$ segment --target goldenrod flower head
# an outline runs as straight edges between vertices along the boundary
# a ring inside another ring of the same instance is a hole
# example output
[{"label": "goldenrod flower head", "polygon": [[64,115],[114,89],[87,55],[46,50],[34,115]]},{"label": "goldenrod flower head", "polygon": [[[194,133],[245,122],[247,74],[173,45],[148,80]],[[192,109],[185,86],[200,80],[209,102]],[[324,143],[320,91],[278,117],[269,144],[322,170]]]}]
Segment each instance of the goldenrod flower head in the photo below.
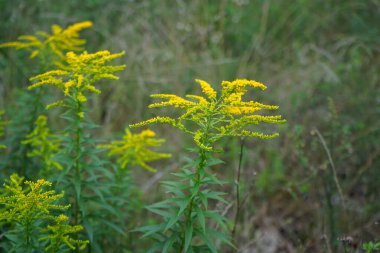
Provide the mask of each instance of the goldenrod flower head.
[{"label": "goldenrod flower head", "polygon": [[63,197],[63,193],[57,195],[54,190],[45,190],[45,188],[49,188],[53,185],[51,183],[43,179],[38,180],[34,182],[30,181],[23,181],[23,179],[18,176],[12,175],[10,180],[3,184],[4,188],[3,192],[7,193],[0,197],[0,209],[2,209],[0,213],[0,222],[5,221],[11,223],[18,223],[22,225],[30,224],[40,218],[44,219],[54,210],[66,210],[69,206],[58,205],[53,203],[55,202]]},{"label": "goldenrod flower head", "polygon": [[[99,95],[101,91],[94,86],[95,82],[102,79],[111,79],[116,80],[119,78],[113,73],[124,69],[126,65],[111,66],[107,64],[114,59],[122,56],[124,52],[113,54],[106,50],[90,54],[86,52],[78,55],[73,52],[66,53],[66,60],[67,66],[62,66],[62,69],[52,70],[33,77],[29,80],[36,82],[27,88],[30,90],[45,85],[55,86],[62,90],[63,94],[82,104],[87,101],[86,92],[91,92]],[[47,106],[47,108],[64,105],[63,101],[59,101]]]},{"label": "goldenrod flower head", "polygon": [[53,225],[49,225],[41,231],[49,234],[39,239],[42,241],[47,241],[48,245],[44,248],[48,252],[55,252],[59,249],[62,244],[64,244],[72,250],[78,249],[81,250],[85,249],[89,241],[87,240],[81,240],[72,238],[71,235],[79,232],[83,230],[83,226],[79,225],[74,225],[74,226],[67,224],[69,219],[66,215],[60,214],[61,215],[51,217],[54,223]]},{"label": "goldenrod flower head", "polygon": [[54,157],[58,152],[60,148],[60,142],[59,137],[49,132],[51,131],[47,126],[47,117],[44,115],[40,115],[35,122],[35,126],[32,132],[28,134],[22,144],[27,144],[31,145],[32,149],[31,151],[27,153],[28,157],[39,157],[43,162],[45,166],[45,170],[57,169],[60,170],[63,168],[61,164],[54,160]]},{"label": "goldenrod flower head", "polygon": [[208,96],[209,99],[215,99],[217,94],[216,91],[212,88],[210,84],[209,84],[205,81],[204,80],[196,79],[195,81],[200,84],[203,93]]},{"label": "goldenrod flower head", "polygon": [[101,148],[109,149],[108,156],[118,156],[117,162],[122,169],[126,168],[128,164],[137,165],[149,171],[155,172],[157,170],[145,163],[159,159],[168,158],[172,155],[165,153],[159,153],[151,150],[150,147],[157,147],[161,145],[166,140],[155,138],[156,133],[151,130],[145,130],[137,134],[133,134],[129,129],[125,129],[125,134],[122,140],[118,141],[113,141],[109,144],[97,146]]},{"label": "goldenrod flower head", "polygon": [[70,207],[70,205],[58,205],[54,203],[63,197],[63,193],[57,195],[54,190],[46,189],[52,187],[51,183],[43,179],[38,180],[34,182],[30,181],[24,181],[23,177],[14,174],[7,180],[5,180],[4,187],[0,189],[0,223],[5,222],[13,226],[17,224],[25,229],[29,230],[38,225],[40,237],[39,241],[47,241],[45,250],[48,252],[57,252],[65,245],[72,249],[84,249],[89,242],[86,240],[79,240],[71,238],[70,235],[84,229],[81,225],[72,226],[68,224],[68,217],[62,214],[56,216],[53,214],[57,211],[64,211]]},{"label": "goldenrod flower head", "polygon": [[92,26],[92,22],[88,21],[76,23],[64,29],[58,25],[53,25],[51,28],[51,33],[42,32],[40,31],[35,34],[37,35],[25,35],[18,37],[18,41],[0,44],[0,48],[3,47],[14,47],[17,49],[23,49],[27,50],[31,52],[30,57],[31,58],[38,56],[44,57],[47,55],[54,56],[52,60],[55,64],[59,64],[60,61],[65,58],[65,53],[70,51],[74,51],[78,52],[83,51],[82,47],[86,42],[85,40],[80,38],[79,32]]},{"label": "goldenrod flower head", "polygon": [[[206,81],[196,79],[196,81],[200,86],[205,96],[189,95],[185,95],[187,99],[171,94],[155,94],[150,97],[162,99],[165,101],[151,104],[149,108],[172,106],[180,109],[183,113],[178,118],[162,117],[157,117],[130,126],[137,127],[155,123],[163,123],[171,125],[193,135],[195,143],[202,149],[208,151],[213,151],[212,144],[224,136],[246,136],[260,138],[264,139],[277,137],[279,134],[268,134],[251,131],[247,127],[261,123],[270,123],[277,124],[285,122],[280,116],[266,116],[255,114],[259,111],[264,110],[276,110],[279,106],[267,105],[254,101],[243,101],[243,97],[247,92],[247,88],[258,88],[262,90],[266,89],[265,85],[254,80],[238,79],[231,82],[225,80],[221,84],[222,88],[219,97],[215,90]],[[195,130],[192,126],[196,125]]]}]

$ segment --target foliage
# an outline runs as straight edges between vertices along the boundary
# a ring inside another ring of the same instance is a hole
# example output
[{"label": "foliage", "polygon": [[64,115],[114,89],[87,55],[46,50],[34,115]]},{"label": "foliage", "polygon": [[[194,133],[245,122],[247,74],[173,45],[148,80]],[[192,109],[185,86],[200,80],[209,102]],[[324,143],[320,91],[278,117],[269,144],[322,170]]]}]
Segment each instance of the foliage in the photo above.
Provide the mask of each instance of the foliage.
[{"label": "foliage", "polygon": [[[0,111],[0,137],[2,137],[4,135],[5,127],[7,124],[7,122],[2,119],[5,112],[4,111]],[[0,144],[0,149],[4,149],[7,147],[4,145]]]},{"label": "foliage", "polygon": [[[255,137],[264,139],[277,137],[279,134],[271,134],[271,135],[245,130],[247,126],[259,124],[260,122],[271,123],[281,123],[286,122],[279,116],[270,116],[254,115],[254,113],[263,109],[273,110],[278,108],[278,106],[266,105],[253,101],[246,102],[242,101],[242,97],[247,93],[246,87],[252,87],[264,90],[267,86],[252,80],[238,79],[231,82],[227,81],[223,81],[221,95],[217,98],[217,92],[206,82],[202,80],[195,80],[199,83],[206,98],[194,95],[187,95],[186,97],[195,101],[184,99],[175,95],[169,94],[156,94],[151,97],[156,98],[168,99],[168,101],[150,104],[149,108],[153,108],[171,106],[185,110],[185,113],[175,119],[168,117],[157,117],[131,126],[133,127],[142,126],[153,123],[162,123],[169,124],[186,132],[192,135],[196,144],[202,149],[208,151],[213,151],[212,145],[221,138],[227,136]],[[193,130],[183,124],[183,122],[192,122],[196,124],[197,129]]]},{"label": "foliage", "polygon": [[[86,52],[78,55],[72,52],[67,53],[65,60],[67,64],[59,69],[49,71],[31,78],[35,83],[28,87],[30,90],[35,89],[41,86],[54,86],[59,88],[64,94],[64,100],[57,101],[47,106],[48,109],[58,105],[63,106],[66,110],[62,115],[68,124],[61,134],[62,142],[62,147],[58,155],[62,161],[62,165],[66,168],[54,179],[74,198],[70,200],[73,207],[72,217],[74,225],[84,224],[87,235],[94,247],[99,247],[100,240],[95,241],[94,236],[94,230],[99,234],[103,231],[100,227],[100,223],[112,224],[105,217],[107,212],[115,212],[104,197],[109,193],[108,184],[97,180],[99,177],[105,180],[109,173],[97,156],[96,153],[95,143],[92,141],[88,132],[94,126],[87,118],[85,112],[86,112],[87,92],[89,91],[99,95],[100,91],[94,86],[94,82],[104,79],[118,79],[113,73],[124,69],[125,65],[117,66],[107,66],[108,62],[123,55],[123,53],[113,54],[106,50],[90,54]],[[92,212],[92,208],[96,208]]]},{"label": "foliage", "polygon": [[362,246],[363,250],[367,251],[366,252],[366,253],[370,253],[374,251],[375,250],[380,250],[380,241],[376,242],[375,242],[370,241],[365,243]]},{"label": "foliage", "polygon": [[[379,183],[380,150],[378,143],[380,132],[378,73],[379,66],[380,2],[375,0],[319,1],[298,0],[294,1],[241,0],[221,1],[153,1],[59,0],[50,2],[37,0],[0,1],[0,42],[15,41],[20,34],[31,34],[42,42],[46,40],[33,31],[45,31],[51,35],[51,24],[59,24],[63,30],[81,20],[93,20],[95,28],[78,32],[88,43],[79,47],[90,52],[107,49],[112,52],[127,51],[128,72],[119,73],[121,85],[100,85],[103,94],[96,96],[86,96],[85,115],[86,133],[89,137],[84,148],[116,139],[116,133],[123,132],[125,124],[155,117],[157,113],[145,108],[152,102],[148,94],[197,94],[193,79],[198,76],[217,84],[223,80],[255,77],[269,85],[271,93],[252,93],[256,100],[279,105],[288,123],[280,126],[277,132],[286,133],[262,146],[264,140],[249,138],[221,138],[212,149],[218,151],[223,147],[224,152],[212,154],[226,162],[206,170],[229,182],[241,183],[236,189],[231,184],[213,185],[213,189],[228,193],[222,197],[230,203],[225,206],[213,200],[209,203],[209,210],[222,210],[225,217],[236,217],[236,232],[233,238],[238,251],[309,252],[328,252],[361,251],[356,246],[362,242],[377,239],[380,204],[378,198],[380,192]],[[188,161],[182,148],[192,145],[193,140],[172,130],[166,125],[157,124],[155,130],[169,137],[163,146],[172,152],[173,160],[156,162],[151,166],[159,170],[154,174],[128,166],[127,170],[121,170],[114,157],[105,157],[100,150],[91,148],[93,155],[86,154],[84,178],[89,180],[95,177],[100,182],[85,190],[87,212],[111,221],[116,227],[99,225],[91,215],[88,222],[93,225],[94,237],[90,250],[108,252],[146,252],[150,244],[136,238],[138,234],[128,232],[141,224],[155,224],[155,213],[139,209],[141,202],[152,203],[173,196],[157,185],[160,181],[180,179],[169,175]],[[68,122],[58,117],[65,108],[44,111],[44,105],[62,99],[61,89],[36,89],[31,92],[24,89],[31,84],[28,78],[58,67],[53,60],[41,65],[41,53],[31,60],[27,59],[36,48],[28,50],[9,50],[3,47],[0,51],[0,110],[5,110],[5,134],[0,142],[8,147],[0,150],[0,178],[6,178],[16,171],[29,180],[36,180],[43,169],[42,161],[37,157],[27,157],[33,147],[20,144],[33,130],[36,119],[41,113],[49,117],[48,126],[52,133],[61,136],[63,144],[75,134],[65,135],[63,130]],[[63,152],[55,157],[64,169],[47,178],[58,192],[68,184],[64,183],[66,166],[73,162]],[[343,235],[354,240],[343,249],[338,241]],[[264,127],[253,126],[267,135],[275,132],[270,124]],[[241,207],[235,216],[236,191],[240,193]],[[195,122],[182,121],[192,132],[197,130]],[[118,216],[103,210],[106,205],[114,211],[129,213]],[[68,203],[74,203],[70,187],[65,190]],[[166,116],[176,115],[178,108],[167,107]],[[239,152],[240,142],[245,147],[240,170]],[[230,248],[220,247],[218,240],[214,240],[219,252],[231,252]],[[124,172],[123,183],[117,186],[118,171]],[[321,142],[315,130],[319,131],[325,142],[325,147]],[[46,58],[60,59],[54,53]],[[207,224],[207,228],[215,228],[212,222]],[[335,174],[331,168],[331,160],[335,166]],[[91,189],[102,190],[97,195]],[[183,97],[193,103],[199,101]],[[0,236],[7,229],[2,226]],[[124,217],[115,223],[116,217]],[[66,213],[72,220],[71,211]],[[97,173],[89,175],[95,168]]]},{"label": "foliage", "polygon": [[[71,206],[54,204],[63,197],[64,193],[56,194],[54,190],[45,190],[45,188],[51,188],[53,184],[43,179],[37,180],[36,182],[30,181],[24,181],[24,179],[16,174],[13,174],[6,182],[0,192],[0,207],[1,211],[0,218],[0,224],[7,224],[11,228],[4,234],[8,241],[1,246],[5,248],[10,252],[40,252],[44,246],[48,252],[67,252],[68,247],[72,249],[84,249],[89,241],[76,240],[68,235],[76,233],[84,228],[81,226],[71,226],[66,224],[68,219],[65,215],[61,214],[57,216],[54,213],[65,211]],[[41,244],[45,240],[48,242]],[[11,245],[10,247],[6,243]]]},{"label": "foliage", "polygon": [[30,58],[39,57],[39,62],[45,66],[52,65],[61,65],[61,61],[65,59],[64,53],[74,51],[79,52],[84,51],[82,47],[86,42],[85,40],[80,38],[79,32],[84,29],[88,28],[92,26],[92,22],[88,21],[84,21],[69,26],[65,29],[56,24],[51,27],[51,34],[42,31],[36,32],[36,35],[23,35],[18,37],[18,41],[4,43],[0,44],[0,47],[14,47],[18,50],[20,49],[30,51]]},{"label": "foliage", "polygon": [[[253,101],[243,102],[242,97],[247,92],[246,87],[258,87],[262,89],[267,87],[255,81],[237,79],[233,82],[223,81],[221,95],[217,99],[217,92],[206,82],[202,80],[197,80],[207,98],[193,95],[185,96],[198,102],[193,102],[171,94],[157,94],[152,97],[167,99],[168,101],[151,104],[149,108],[172,106],[184,109],[185,113],[175,119],[168,117],[158,117],[132,125],[132,127],[143,126],[152,123],[167,123],[185,132],[191,134],[198,148],[198,159],[193,163],[189,163],[190,170],[182,169],[180,173],[175,174],[179,179],[163,182],[170,196],[165,200],[147,207],[150,211],[159,215],[164,220],[161,224],[139,228],[144,233],[143,237],[150,236],[159,242],[151,247],[149,252],[219,252],[212,239],[216,239],[232,246],[227,231],[226,219],[215,210],[209,210],[208,203],[210,199],[222,202],[227,202],[223,197],[224,193],[213,190],[210,186],[222,184],[217,178],[208,171],[210,166],[215,163],[209,153],[214,150],[212,145],[222,137],[229,136],[255,137],[265,139],[275,137],[279,134],[268,135],[243,129],[250,125],[256,125],[262,122],[279,124],[285,122],[280,116],[251,115],[262,109],[277,109],[277,106],[266,105]],[[224,230],[220,232],[205,225],[211,220]],[[197,129],[193,130],[181,122],[188,121],[195,123]]]},{"label": "foliage", "polygon": [[60,149],[61,142],[58,136],[54,134],[50,133],[50,130],[47,126],[47,117],[41,114],[37,119],[35,123],[35,127],[32,132],[28,134],[22,144],[27,144],[31,145],[32,149],[27,155],[30,157],[38,157],[42,160],[43,168],[43,172],[39,174],[49,175],[51,176],[52,172],[56,169],[61,170],[63,169],[62,165],[53,159]]}]

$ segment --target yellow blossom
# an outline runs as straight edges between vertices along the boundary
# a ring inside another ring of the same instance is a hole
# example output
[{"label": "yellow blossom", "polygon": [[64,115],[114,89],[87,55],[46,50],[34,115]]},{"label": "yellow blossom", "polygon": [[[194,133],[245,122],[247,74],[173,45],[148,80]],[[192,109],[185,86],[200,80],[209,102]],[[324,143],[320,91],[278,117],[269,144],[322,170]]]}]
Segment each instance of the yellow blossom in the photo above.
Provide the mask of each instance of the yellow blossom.
[{"label": "yellow blossom", "polygon": [[17,41],[0,44],[0,48],[3,47],[14,47],[17,49],[24,49],[30,51],[30,58],[33,58],[39,56],[47,62],[51,62],[55,64],[59,65],[65,57],[65,53],[70,51],[74,51],[78,52],[83,51],[82,47],[86,42],[85,40],[80,38],[79,32],[92,26],[92,22],[88,21],[84,21],[82,22],[76,23],[64,29],[58,25],[53,25],[51,28],[51,33],[42,32],[40,31],[35,34],[37,35],[27,35],[19,36]]},{"label": "yellow blossom", "polygon": [[209,84],[205,81],[204,80],[196,79],[195,81],[200,84],[203,93],[208,96],[209,99],[215,99],[217,94],[216,91],[212,88],[210,84]]},{"label": "yellow blossom", "polygon": [[43,162],[45,166],[45,173],[52,169],[62,170],[63,168],[61,164],[54,160],[54,157],[58,152],[60,148],[60,141],[56,135],[52,134],[47,126],[47,117],[43,115],[40,115],[35,122],[35,126],[32,132],[27,135],[25,140],[22,141],[22,144],[26,144],[31,145],[32,149],[31,151],[27,153],[28,157],[39,157]]},{"label": "yellow blossom", "polygon": [[54,190],[46,190],[44,189],[52,186],[52,184],[44,179],[40,179],[34,182],[32,181],[24,181],[25,188],[21,185],[23,181],[18,179],[19,177],[15,174],[11,176],[11,180],[4,184],[4,190],[7,194],[0,196],[0,209],[2,206],[2,210],[0,213],[0,222],[5,221],[11,223],[18,223],[22,225],[30,224],[38,219],[45,218],[54,210],[66,210],[69,206],[58,205],[53,203],[55,202],[63,197],[63,193],[56,194]]},{"label": "yellow blossom", "polygon": [[211,151],[214,143],[223,137],[228,136],[254,137],[264,139],[277,137],[278,133],[270,134],[262,133],[249,130],[249,127],[261,123],[268,123],[277,124],[285,122],[280,116],[268,116],[255,114],[262,110],[276,110],[279,106],[263,104],[255,101],[243,101],[243,97],[247,92],[247,88],[257,88],[263,90],[267,89],[265,85],[254,80],[240,79],[232,81],[223,81],[221,84],[222,88],[219,97],[215,90],[206,81],[196,79],[196,81],[200,86],[205,96],[189,95],[185,97],[192,100],[187,100],[176,95],[170,94],[156,94],[151,96],[154,98],[164,99],[164,101],[151,104],[149,108],[170,106],[178,108],[182,111],[182,114],[176,118],[162,117],[156,117],[130,126],[133,127],[139,127],[154,123],[163,123],[171,125],[193,135],[194,142],[202,149],[206,151]]},{"label": "yellow blossom", "polygon": [[5,180],[4,187],[0,189],[0,223],[6,223],[5,228],[17,225],[24,236],[34,229],[38,228],[37,239],[41,241],[46,241],[45,248],[46,252],[58,252],[65,245],[73,250],[78,249],[84,249],[89,242],[88,240],[80,240],[71,238],[71,234],[76,233],[84,229],[81,225],[72,226],[68,224],[68,217],[62,214],[55,216],[56,211],[65,211],[71,206],[54,204],[63,197],[63,193],[58,194],[53,190],[51,190],[52,184],[44,179],[40,179],[36,181],[24,181],[23,177],[13,174],[10,178]]},{"label": "yellow blossom", "polygon": [[79,232],[83,230],[83,226],[79,225],[69,225],[68,222],[69,218],[65,215],[61,214],[60,215],[51,217],[53,224],[48,226],[41,231],[48,234],[40,239],[42,241],[47,241],[48,243],[45,248],[46,252],[57,252],[63,243],[72,250],[78,249],[81,250],[85,249],[88,244],[89,244],[89,240],[81,240],[72,238],[71,235]]},{"label": "yellow blossom", "polygon": [[[125,69],[125,65],[112,66],[107,65],[109,61],[122,56],[124,52],[113,54],[106,50],[90,54],[86,52],[78,55],[73,52],[68,52],[66,59],[67,64],[60,69],[49,71],[30,78],[34,83],[28,87],[29,90],[48,85],[57,87],[62,91],[64,95],[82,104],[86,102],[87,100],[85,93],[90,92],[97,94],[99,94],[100,90],[93,86],[95,82],[102,79],[115,79],[119,78],[112,73]],[[48,109],[54,106],[61,106],[65,104],[61,102],[48,105]]]},{"label": "yellow blossom", "polygon": [[117,162],[122,169],[125,169],[129,164],[141,166],[143,168],[149,171],[155,172],[157,170],[145,163],[159,159],[168,158],[172,155],[165,153],[159,153],[151,150],[150,147],[158,147],[166,140],[162,139],[155,139],[155,133],[151,130],[145,130],[138,134],[131,133],[129,129],[125,129],[125,134],[122,140],[118,141],[113,141],[109,144],[97,146],[101,148],[109,149],[108,156],[118,156]]}]

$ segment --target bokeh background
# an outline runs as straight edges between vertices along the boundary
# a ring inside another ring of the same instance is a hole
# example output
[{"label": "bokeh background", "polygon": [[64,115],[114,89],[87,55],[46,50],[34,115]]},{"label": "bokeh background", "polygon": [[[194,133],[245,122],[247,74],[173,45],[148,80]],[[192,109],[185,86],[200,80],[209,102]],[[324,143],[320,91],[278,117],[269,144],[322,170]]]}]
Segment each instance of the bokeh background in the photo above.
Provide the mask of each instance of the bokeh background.
[{"label": "bokeh background", "polygon": [[[242,78],[257,80],[269,86],[265,92],[251,92],[252,97],[265,103],[280,105],[279,112],[288,122],[279,127],[280,137],[274,140],[253,140],[225,139],[226,151],[220,158],[227,163],[214,173],[231,183],[224,186],[231,204],[218,207],[227,216],[233,219],[235,211],[234,185],[241,146],[244,150],[241,182],[243,205],[237,229],[239,252],[360,252],[362,242],[380,240],[380,9],[380,0],[219,0],[152,0],[148,1],[126,0],[11,0],[0,0],[0,43],[16,40],[18,36],[39,31],[49,31],[52,24],[58,24],[64,27],[77,21],[92,20],[94,27],[83,32],[89,52],[105,49],[115,52],[126,51],[125,57],[119,61],[128,64],[119,81],[101,84],[103,92],[99,99],[91,100],[95,122],[103,126],[94,133],[105,140],[117,139],[127,125],[151,117],[161,112],[147,109],[151,93],[174,93],[180,95],[200,92],[193,79],[203,79],[217,87],[221,81]],[[136,170],[132,173],[139,188],[137,197],[144,205],[166,197],[158,182],[182,165],[191,141],[175,130],[157,126],[152,128],[168,141],[163,151],[171,151],[174,157],[168,162],[154,164],[160,171],[154,174]],[[0,108],[13,109],[18,99],[18,90],[25,89],[33,72],[33,64],[26,53],[9,49],[0,49]],[[152,218],[141,208],[141,216],[136,216],[134,222],[139,225]],[[140,252],[140,243],[136,242],[135,251]]]}]

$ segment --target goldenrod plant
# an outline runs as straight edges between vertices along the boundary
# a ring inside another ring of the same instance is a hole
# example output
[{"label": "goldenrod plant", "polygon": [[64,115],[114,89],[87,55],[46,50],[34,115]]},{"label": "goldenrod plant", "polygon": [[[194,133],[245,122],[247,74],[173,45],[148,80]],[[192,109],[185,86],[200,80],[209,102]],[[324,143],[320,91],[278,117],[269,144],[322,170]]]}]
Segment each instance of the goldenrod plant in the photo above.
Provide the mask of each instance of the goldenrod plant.
[{"label": "goldenrod plant", "polygon": [[156,169],[148,165],[147,162],[149,162],[165,158],[169,158],[172,156],[167,153],[159,153],[150,149],[154,147],[162,146],[160,145],[166,140],[155,138],[156,134],[154,131],[148,129],[136,134],[131,133],[131,131],[126,127],[125,132],[122,140],[113,141],[109,144],[99,145],[98,148],[103,148],[109,150],[107,156],[114,156],[118,157],[116,162],[122,170],[126,170],[128,165],[132,166],[137,165],[151,172],[156,172]]},{"label": "goldenrod plant", "polygon": [[40,63],[45,69],[55,65],[61,66],[65,59],[65,53],[73,51],[76,52],[80,52],[84,51],[83,45],[86,43],[86,40],[82,39],[79,34],[82,30],[92,27],[92,21],[83,21],[71,25],[64,29],[64,28],[56,24],[52,25],[51,29],[51,33],[40,31],[36,32],[35,35],[25,35],[19,36],[17,41],[9,42],[0,44],[0,48],[5,47],[12,47],[30,52],[30,58],[38,58]]},{"label": "goldenrod plant", "polygon": [[379,251],[380,249],[380,241],[371,241],[363,243],[362,248],[364,251],[365,249],[365,253],[371,253],[375,251]]},{"label": "goldenrod plant", "polygon": [[54,101],[45,107],[49,109],[58,106],[63,108],[62,118],[66,120],[67,124],[61,133],[62,145],[58,156],[64,169],[53,179],[57,181],[57,186],[65,189],[70,197],[70,202],[73,206],[71,216],[73,225],[83,224],[87,233],[86,237],[90,239],[91,245],[101,251],[99,246],[100,240],[94,239],[94,232],[98,235],[105,231],[99,228],[102,222],[117,228],[106,219],[106,212],[114,210],[105,197],[109,193],[109,183],[106,178],[109,173],[97,156],[96,144],[90,135],[90,130],[95,127],[88,116],[89,109],[87,105],[90,94],[101,94],[100,90],[93,85],[98,81],[104,79],[118,80],[118,76],[113,74],[124,69],[125,65],[112,66],[109,62],[120,57],[125,53],[111,54],[108,50],[92,53],[77,54],[73,52],[67,52],[64,64],[59,68],[51,70],[31,78],[33,84],[27,89],[32,90],[40,88],[59,88],[64,98]]},{"label": "goldenrod plant", "polygon": [[29,144],[32,149],[27,153],[28,157],[36,157],[41,160],[42,168],[40,173],[37,173],[41,176],[50,177],[56,170],[62,170],[63,168],[61,164],[56,161],[55,157],[60,149],[61,145],[61,141],[57,135],[51,133],[51,131],[47,125],[47,116],[43,115],[40,115],[35,122],[35,126],[32,132],[27,135],[25,140],[21,141],[23,145]]},{"label": "goldenrod plant", "polygon": [[[27,71],[34,74],[46,72],[57,66],[61,66],[66,63],[65,56],[67,52],[83,52],[86,41],[80,37],[80,32],[92,26],[92,21],[84,21],[70,25],[65,28],[55,24],[51,28],[51,33],[39,31],[32,35],[23,35],[19,37],[17,41],[9,42],[0,44],[0,48],[5,48],[12,47],[22,51],[26,51],[30,53],[30,58],[36,59],[36,64]],[[27,137],[25,136],[33,131],[34,123],[38,117],[44,110],[43,104],[48,94],[41,89],[37,89],[33,92],[27,92],[23,89],[18,91],[14,95],[17,99],[16,103],[11,106],[7,110],[8,115],[10,115],[11,122],[8,133],[5,141],[9,149],[9,155],[5,158],[4,167],[10,167],[22,174],[31,177],[35,169],[39,169],[42,165],[30,163],[27,154],[31,152],[32,147],[28,144],[22,145],[19,143]]]},{"label": "goldenrod plant", "polygon": [[43,179],[35,181],[25,181],[23,177],[13,173],[0,190],[0,224],[4,226],[5,230],[5,240],[2,240],[1,247],[8,252],[66,252],[70,249],[84,250],[89,241],[73,239],[70,235],[76,233],[84,228],[81,226],[74,226],[68,225],[68,218],[62,213],[68,209],[71,205],[61,205],[56,203],[65,196],[63,192],[58,194],[52,189],[52,183]]},{"label": "goldenrod plant", "polygon": [[[210,200],[225,202],[224,193],[213,190],[211,185],[219,185],[223,183],[211,172],[209,167],[221,163],[221,161],[213,157],[212,153],[222,151],[215,146],[221,138],[230,136],[251,137],[266,139],[277,137],[279,133],[266,133],[250,128],[261,123],[268,123],[277,124],[285,122],[280,116],[268,116],[256,113],[263,110],[276,110],[279,106],[267,105],[254,101],[243,101],[243,97],[248,92],[247,88],[258,88],[262,90],[267,89],[264,84],[252,80],[238,79],[234,81],[222,81],[220,94],[205,81],[201,80],[195,80],[200,85],[204,96],[188,95],[184,98],[171,94],[156,94],[151,96],[155,98],[164,99],[164,101],[151,104],[148,108],[173,107],[177,108],[184,113],[175,118],[159,116],[130,126],[137,127],[155,123],[168,124],[191,135],[198,150],[198,158],[190,163],[179,172],[173,173],[178,179],[162,182],[170,195],[168,199],[146,207],[163,218],[163,222],[157,225],[143,227],[138,230],[144,233],[144,237],[150,236],[158,242],[152,246],[149,252],[210,252],[214,253],[219,252],[213,240],[218,240],[232,246],[227,231],[226,219],[217,210],[210,210],[209,204]],[[222,231],[215,228],[219,227]]]},{"label": "goldenrod plant", "polygon": [[136,181],[131,174],[133,167],[140,167],[150,172],[156,172],[156,169],[147,163],[159,160],[170,158],[171,154],[158,152],[152,149],[159,148],[166,140],[162,139],[156,138],[156,133],[149,129],[141,131],[140,133],[132,133],[127,127],[121,140],[112,141],[108,144],[98,145],[98,147],[107,151],[107,156],[111,158],[116,158],[110,161],[110,167],[114,168],[113,173],[112,202],[109,204],[114,207],[116,211],[109,216],[109,220],[117,224],[124,224],[119,228],[123,231],[117,236],[109,237],[105,240],[117,253],[117,249],[131,250],[132,253],[135,242],[135,234],[129,232],[135,227],[137,222],[135,218],[141,211],[139,199],[141,192],[134,182]]}]

